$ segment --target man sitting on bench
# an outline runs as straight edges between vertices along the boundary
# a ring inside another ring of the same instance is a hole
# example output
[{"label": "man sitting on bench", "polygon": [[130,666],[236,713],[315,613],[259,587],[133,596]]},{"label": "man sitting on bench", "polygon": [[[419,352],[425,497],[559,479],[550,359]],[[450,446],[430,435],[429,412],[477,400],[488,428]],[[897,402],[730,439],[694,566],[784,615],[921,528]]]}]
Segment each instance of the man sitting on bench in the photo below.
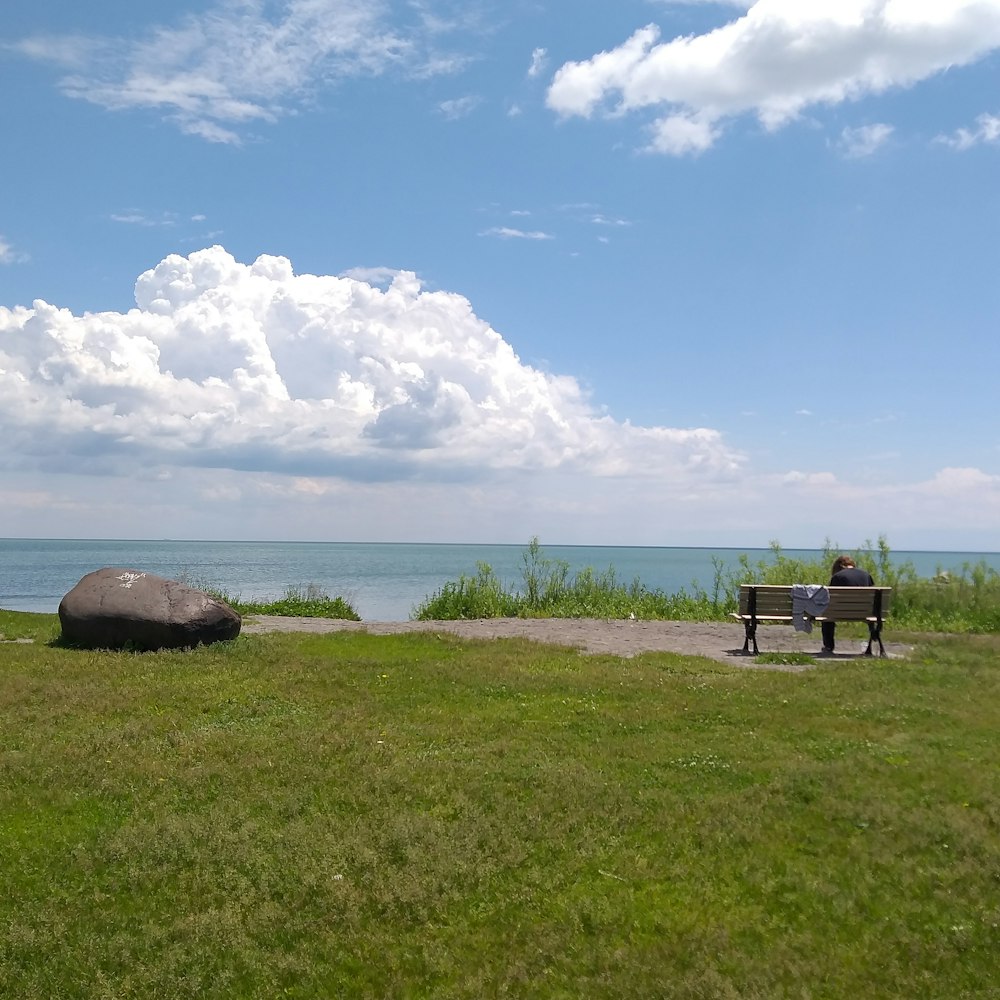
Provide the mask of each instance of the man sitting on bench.
[{"label": "man sitting on bench", "polygon": [[[870,573],[857,567],[853,558],[847,555],[839,555],[833,564],[829,586],[874,586],[874,581]],[[821,625],[823,644],[823,652],[829,654],[834,653],[836,623],[832,621],[822,621]]]}]

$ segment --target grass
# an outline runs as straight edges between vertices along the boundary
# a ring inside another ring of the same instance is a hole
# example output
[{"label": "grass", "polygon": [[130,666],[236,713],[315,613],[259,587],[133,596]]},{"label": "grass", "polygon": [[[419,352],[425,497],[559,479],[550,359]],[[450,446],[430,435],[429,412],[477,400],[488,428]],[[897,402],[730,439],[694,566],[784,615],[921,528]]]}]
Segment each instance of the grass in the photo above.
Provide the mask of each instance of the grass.
[{"label": "grass", "polygon": [[224,601],[242,616],[265,615],[324,618],[360,621],[360,616],[348,600],[340,596],[332,597],[318,585],[311,583],[304,587],[287,587],[283,598],[244,601],[240,595],[232,595],[220,590],[209,587],[207,592]]},{"label": "grass", "polygon": [[449,582],[417,606],[412,617],[418,620],[448,620],[499,617],[587,617],[656,619],[691,618],[692,614],[684,612],[692,602],[685,594],[669,596],[660,591],[647,589],[638,579],[627,585],[618,579],[612,566],[600,574],[589,567],[571,576],[568,563],[545,557],[537,537],[532,539],[522,557],[522,581],[519,587],[506,586],[497,576],[489,564],[480,561],[475,575]]},{"label": "grass", "polygon": [[[522,580],[513,586],[499,579],[489,564],[479,562],[476,573],[445,584],[414,609],[413,617],[419,620],[447,620],[498,617],[581,617],[680,620],[723,620],[737,608],[739,585],[746,583],[786,585],[799,582],[826,582],[838,548],[828,541],[817,559],[805,560],[787,557],[778,543],[773,542],[768,557],[753,562],[744,554],[733,569],[716,560],[710,589],[695,584],[674,594],[648,588],[637,579],[627,586],[617,578],[613,566],[600,573],[589,567],[571,576],[567,562],[546,558],[536,536],[522,555]],[[910,562],[894,563],[887,541],[881,537],[875,546],[870,541],[852,552],[859,565],[869,570],[880,585],[893,587],[892,629],[980,634],[1000,632],[1000,573],[983,563],[939,570],[932,579],[920,578]]]},{"label": "grass", "polygon": [[840,662],[799,673],[743,670],[697,658],[658,654],[623,660],[511,641],[479,643],[434,633],[381,637],[360,634],[248,636],[194,651],[138,654],[78,651],[45,644],[59,633],[55,617],[3,613],[0,631],[35,636],[36,644],[0,646],[0,996],[13,998],[532,997],[552,998],[995,997],[1000,918],[1000,742],[1000,639],[973,636],[928,641],[911,661]]}]

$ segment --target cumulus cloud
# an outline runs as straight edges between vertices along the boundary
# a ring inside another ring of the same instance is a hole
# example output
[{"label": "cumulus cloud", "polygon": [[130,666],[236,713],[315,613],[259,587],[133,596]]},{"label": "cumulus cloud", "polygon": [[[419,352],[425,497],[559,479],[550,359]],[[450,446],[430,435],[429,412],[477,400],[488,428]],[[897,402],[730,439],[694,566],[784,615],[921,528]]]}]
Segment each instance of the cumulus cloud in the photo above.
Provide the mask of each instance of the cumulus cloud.
[{"label": "cumulus cloud", "polygon": [[927,479],[902,483],[862,483],[844,480],[831,472],[805,472],[794,470],[777,476],[773,482],[784,489],[798,490],[826,500],[829,504],[846,503],[862,505],[892,505],[903,516],[917,511],[925,517],[948,515],[958,523],[975,525],[1000,501],[1000,476],[972,467],[946,467],[934,473]]},{"label": "cumulus cloud", "polygon": [[531,60],[527,75],[532,78],[537,77],[544,70],[547,60],[547,49],[543,48],[535,48],[532,53]]},{"label": "cumulus cloud", "polygon": [[711,121],[701,120],[694,116],[678,115],[670,115],[658,120],[651,128],[651,140],[648,146],[649,151],[678,156],[689,154],[697,155],[712,147],[719,135],[719,131]]},{"label": "cumulus cloud", "polygon": [[727,119],[753,113],[767,130],[779,129],[814,104],[835,104],[919,82],[947,68],[972,63],[1000,46],[1000,0],[811,0],[757,0],[743,16],[709,33],[661,41],[657,25],[644,26],[619,46],[582,61],[566,63],[556,72],[547,95],[548,106],[561,115],[589,117],[602,112],[619,115],[653,109],[660,114],[651,127],[650,150],[676,155],[704,152],[717,141]]},{"label": "cumulus cloud", "polygon": [[920,486],[921,491],[936,496],[948,497],[972,495],[985,492],[991,494],[995,499],[1000,497],[1000,476],[988,474],[978,469],[965,467],[960,468],[950,467],[941,470]]},{"label": "cumulus cloud", "polygon": [[412,272],[395,271],[385,289],[350,276],[295,275],[288,259],[263,255],[250,265],[241,264],[219,246],[185,256],[171,255],[137,279],[135,308],[125,312],[75,314],[39,300],[29,307],[0,308],[0,415],[5,431],[0,448],[0,467],[119,474],[139,464],[281,473],[306,484],[328,476],[354,482],[469,481],[496,474],[541,472],[707,481],[733,476],[742,460],[713,429],[637,427],[598,412],[574,378],[544,373],[522,363],[505,339],[476,316],[468,300],[454,293],[425,290]]},{"label": "cumulus cloud", "polygon": [[186,15],[177,25],[161,26],[137,42],[102,40],[52,35],[24,39],[12,46],[27,57],[49,61],[72,71],[60,81],[65,94],[114,110],[150,109],[161,113],[184,132],[217,143],[240,143],[242,127],[271,122],[303,105],[320,86],[348,77],[377,75],[395,68],[419,78],[452,72],[464,64],[463,58],[436,51],[433,39],[443,28],[429,25],[417,10],[411,24],[391,23],[393,8],[383,0],[291,0],[270,4],[218,1],[202,13]]}]

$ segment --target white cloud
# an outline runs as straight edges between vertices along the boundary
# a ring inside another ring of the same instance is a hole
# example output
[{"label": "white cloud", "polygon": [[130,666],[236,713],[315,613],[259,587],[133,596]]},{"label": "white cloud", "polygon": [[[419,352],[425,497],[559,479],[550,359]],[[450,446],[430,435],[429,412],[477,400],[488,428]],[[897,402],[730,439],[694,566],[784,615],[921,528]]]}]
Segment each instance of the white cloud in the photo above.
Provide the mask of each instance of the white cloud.
[{"label": "white cloud", "polygon": [[29,38],[4,46],[27,57],[56,64],[69,69],[82,69],[99,59],[103,59],[114,55],[109,46],[98,40],[72,35]]},{"label": "white cloud", "polygon": [[726,120],[750,112],[769,130],[780,128],[816,104],[835,104],[919,82],[947,68],[968,64],[1000,47],[1000,0],[759,0],[741,17],[709,33],[661,42],[659,29],[653,24],[640,29],[618,47],[578,62],[565,63],[554,75],[546,103],[560,115],[590,117],[602,111],[620,115],[651,108],[662,112],[653,125],[649,149],[675,155],[702,152],[716,141]]},{"label": "white cloud", "polygon": [[873,154],[885,144],[894,132],[893,127],[882,123],[854,128],[846,128],[842,131],[838,145],[844,156],[851,159],[865,158]]},{"label": "white cloud", "polygon": [[937,136],[937,141],[960,151],[964,151],[981,144],[995,144],[1000,142],[1000,116],[983,113],[976,120],[976,125],[974,129],[959,128],[952,136]]},{"label": "white cloud", "polygon": [[475,95],[468,95],[457,99],[442,101],[438,106],[441,113],[449,120],[455,120],[466,117],[474,111],[480,104],[482,99]]},{"label": "white cloud", "polygon": [[629,227],[631,224],[628,220],[620,218],[611,218],[606,216],[601,213],[597,213],[592,216],[590,221],[596,225],[615,227]]},{"label": "white cloud", "polygon": [[996,519],[988,516],[1000,499],[1000,475],[991,474],[976,468],[942,468],[928,479],[916,482],[867,484],[845,481],[829,471],[808,473],[793,470],[778,476],[775,482],[785,489],[814,491],[817,499],[823,498],[831,505],[848,501],[863,506],[889,505],[898,513],[901,523],[913,527],[912,514],[925,518],[924,528],[932,525],[926,522],[931,514],[953,520],[956,524],[975,525],[985,516],[991,521]]},{"label": "white cloud", "polygon": [[134,210],[124,213],[110,215],[111,220],[119,223],[139,226],[144,228],[163,227],[170,227],[177,224],[177,216],[173,213],[162,213],[157,217],[153,217],[141,211]]},{"label": "white cloud", "polygon": [[941,469],[932,479],[921,485],[921,491],[931,495],[946,497],[959,497],[974,494],[978,491],[990,492],[996,499],[1000,499],[1000,476],[988,474],[974,468],[951,468]]},{"label": "white cloud", "polygon": [[825,490],[841,486],[835,475],[829,472],[807,473],[792,471],[782,476],[780,482],[786,487],[815,488]]},{"label": "white cloud", "polygon": [[710,121],[700,120],[696,117],[677,113],[660,119],[651,127],[652,137],[647,149],[652,152],[657,152],[676,156],[702,153],[711,147],[717,139],[719,132]]},{"label": "white cloud", "polygon": [[481,236],[489,236],[504,239],[522,239],[536,241],[541,241],[555,239],[552,235],[542,231],[527,231],[509,227],[493,227],[480,233]]},{"label": "white cloud", "polygon": [[4,265],[24,262],[28,259],[26,255],[17,251],[9,241],[0,234],[0,265]]},{"label": "white cloud", "polygon": [[573,378],[546,374],[523,364],[506,341],[475,315],[468,300],[449,292],[426,292],[412,272],[398,271],[384,291],[356,278],[294,274],[288,259],[266,256],[244,266],[218,246],[185,256],[172,255],[138,278],[135,288],[137,309],[77,316],[44,302],[0,311],[0,468],[123,474],[137,465],[238,470],[292,476],[301,484],[328,478],[357,482],[464,481],[501,474],[549,472],[701,482],[732,476],[742,461],[715,430],[700,428],[636,427],[599,413]]},{"label": "white cloud", "polygon": [[444,28],[430,24],[417,10],[413,24],[389,24],[393,10],[385,0],[287,0],[279,4],[231,3],[220,0],[203,13],[186,15],[177,25],[158,27],[140,42],[97,40],[66,36],[42,36],[25,39],[13,46],[24,55],[75,70],[60,81],[64,93],[111,110],[144,109],[157,110],[184,132],[212,142],[241,143],[240,129],[250,124],[271,122],[303,105],[319,87],[348,77],[377,75],[395,67],[417,78],[452,72],[466,63],[463,57],[436,52],[432,38]]},{"label": "white cloud", "polygon": [[413,273],[382,268],[358,269],[344,276],[297,275],[284,257],[262,256],[247,266],[215,246],[186,256],[171,255],[136,280],[134,310],[77,315],[41,301],[0,311],[0,494],[12,534],[96,537],[280,537],[521,542],[535,532],[555,542],[642,544],[763,544],[776,535],[789,547],[888,534],[895,547],[994,547],[1000,544],[995,526],[1000,476],[976,468],[944,469],[920,482],[892,482],[876,468],[865,478],[823,469],[763,472],[774,456],[746,460],[715,430],[704,427],[642,427],[613,419],[573,379],[527,366],[460,294],[426,290]]},{"label": "white cloud", "polygon": [[547,49],[543,48],[535,48],[532,53],[530,66],[528,70],[528,76],[532,78],[537,77],[545,68],[547,61]]}]

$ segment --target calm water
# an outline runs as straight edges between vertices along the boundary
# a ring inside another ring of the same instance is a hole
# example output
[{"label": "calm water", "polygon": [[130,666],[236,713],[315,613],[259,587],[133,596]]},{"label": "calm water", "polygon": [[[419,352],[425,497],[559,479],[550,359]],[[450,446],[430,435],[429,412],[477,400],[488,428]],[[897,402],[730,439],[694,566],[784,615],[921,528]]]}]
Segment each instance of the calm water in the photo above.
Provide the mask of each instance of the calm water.
[{"label": "calm water", "polygon": [[[55,612],[62,596],[86,573],[107,566],[135,569],[222,590],[245,599],[277,598],[288,588],[316,584],[330,594],[347,597],[365,620],[406,620],[414,606],[449,581],[475,572],[478,561],[488,562],[506,583],[518,584],[525,546],[453,544],[244,542],[0,539],[0,607],[10,610]],[[613,566],[619,579],[627,583],[638,577],[649,588],[673,592],[696,583],[710,589],[713,578],[713,556],[729,567],[745,552],[754,561],[766,555],[766,550],[587,546],[543,546],[543,555],[568,562],[573,572],[590,566],[599,572]],[[912,561],[922,576],[982,560],[1000,572],[1000,553],[892,552],[893,562]],[[785,550],[787,556],[809,558],[818,554],[814,550]]]}]

